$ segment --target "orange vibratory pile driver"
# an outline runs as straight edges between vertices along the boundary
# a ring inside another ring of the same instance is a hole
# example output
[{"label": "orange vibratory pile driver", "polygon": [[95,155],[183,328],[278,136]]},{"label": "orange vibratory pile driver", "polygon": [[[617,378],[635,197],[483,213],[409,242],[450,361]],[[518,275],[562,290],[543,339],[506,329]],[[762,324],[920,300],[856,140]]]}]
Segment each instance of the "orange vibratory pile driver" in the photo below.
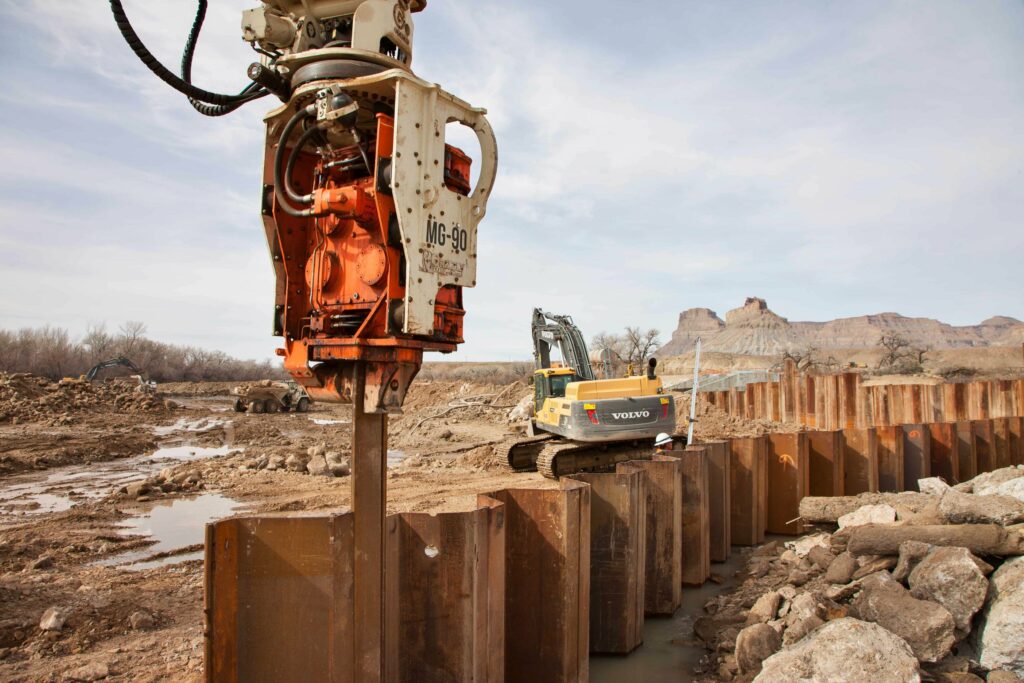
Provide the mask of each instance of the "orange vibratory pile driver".
[{"label": "orange vibratory pile driver", "polygon": [[[260,7],[243,13],[242,36],[261,57],[247,69],[251,83],[234,96],[207,92],[191,83],[191,64],[207,1],[199,0],[199,12],[185,48],[180,77],[166,69],[145,49],[125,15],[120,0],[110,0],[115,19],[129,46],[155,74],[187,96],[195,108],[206,115],[223,115],[254,99],[274,95],[283,103],[267,115],[262,207],[263,224],[276,276],[274,334],[284,338],[284,368],[317,400],[343,402],[357,401],[357,368],[364,382],[363,407],[366,413],[397,412],[426,351],[452,352],[463,339],[462,288],[476,284],[477,231],[495,176],[497,151],[485,113],[411,73],[413,14],[425,8],[426,0],[265,0]],[[481,159],[473,160],[445,140],[452,122],[471,128],[480,144]],[[470,170],[475,160],[480,176],[471,188]]]}]

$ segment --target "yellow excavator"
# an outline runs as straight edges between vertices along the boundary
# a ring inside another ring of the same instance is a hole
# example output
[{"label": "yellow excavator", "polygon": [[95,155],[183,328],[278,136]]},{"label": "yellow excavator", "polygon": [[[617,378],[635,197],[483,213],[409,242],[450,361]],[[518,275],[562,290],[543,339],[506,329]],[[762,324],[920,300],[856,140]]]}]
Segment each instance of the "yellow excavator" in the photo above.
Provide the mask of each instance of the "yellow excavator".
[{"label": "yellow excavator", "polygon": [[[654,438],[661,432],[672,434],[677,426],[673,396],[665,393],[660,379],[655,374],[656,360],[651,358],[644,375],[596,379],[583,336],[570,317],[534,309],[532,323],[535,369],[532,379],[534,390],[534,414],[527,426],[527,438],[506,443],[499,457],[516,471],[539,471],[546,477],[555,478],[575,472],[607,469],[622,461],[650,455]],[[562,364],[552,362],[551,353],[556,348],[561,352]]]}]

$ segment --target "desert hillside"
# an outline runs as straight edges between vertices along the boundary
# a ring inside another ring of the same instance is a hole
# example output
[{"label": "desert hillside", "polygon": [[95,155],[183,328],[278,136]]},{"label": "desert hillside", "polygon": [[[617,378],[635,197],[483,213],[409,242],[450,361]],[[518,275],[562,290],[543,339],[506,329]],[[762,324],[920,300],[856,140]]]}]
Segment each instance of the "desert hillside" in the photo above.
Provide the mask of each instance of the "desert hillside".
[{"label": "desert hillside", "polygon": [[993,317],[971,326],[955,326],[930,318],[913,318],[890,312],[819,322],[792,322],[770,310],[764,299],[751,297],[740,307],[729,311],[723,320],[712,310],[705,308],[693,308],[683,311],[670,341],[659,350],[657,355],[664,358],[685,354],[691,351],[696,340],[700,336],[705,351],[747,355],[774,356],[784,352],[812,347],[820,349],[866,349],[877,347],[879,339],[885,334],[896,334],[906,339],[914,346],[932,349],[950,349],[998,346],[1018,346],[1024,343],[1024,322],[1005,316]]}]

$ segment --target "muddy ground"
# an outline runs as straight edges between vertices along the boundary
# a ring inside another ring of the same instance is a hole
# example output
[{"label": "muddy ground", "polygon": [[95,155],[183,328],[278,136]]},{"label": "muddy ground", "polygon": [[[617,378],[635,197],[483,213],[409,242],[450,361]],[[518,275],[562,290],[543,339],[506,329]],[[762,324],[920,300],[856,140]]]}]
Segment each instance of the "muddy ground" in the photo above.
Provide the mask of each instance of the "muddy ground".
[{"label": "muddy ground", "polygon": [[[247,414],[233,412],[226,385],[174,384],[153,391],[125,385],[99,396],[80,386],[37,386],[23,377],[12,385],[8,378],[9,417],[0,423],[0,679],[12,681],[94,680],[106,672],[108,680],[159,681],[200,680],[202,668],[202,543],[204,522],[234,513],[336,509],[349,503],[349,477],[315,476],[290,470],[283,462],[309,459],[310,448],[339,462],[347,459],[351,432],[351,407],[316,403],[310,413]],[[416,381],[408,396],[405,415],[390,419],[388,511],[444,511],[473,509],[477,493],[512,486],[553,486],[537,474],[512,474],[493,466],[493,445],[516,435],[507,414],[530,389],[520,382],[500,385],[444,381]],[[712,436],[760,433],[778,425],[741,423],[701,406],[699,432]],[[44,630],[39,621],[49,608],[57,608],[64,623],[60,629]],[[76,398],[70,406],[54,398],[55,393]],[[34,395],[24,399],[25,385]]]}]

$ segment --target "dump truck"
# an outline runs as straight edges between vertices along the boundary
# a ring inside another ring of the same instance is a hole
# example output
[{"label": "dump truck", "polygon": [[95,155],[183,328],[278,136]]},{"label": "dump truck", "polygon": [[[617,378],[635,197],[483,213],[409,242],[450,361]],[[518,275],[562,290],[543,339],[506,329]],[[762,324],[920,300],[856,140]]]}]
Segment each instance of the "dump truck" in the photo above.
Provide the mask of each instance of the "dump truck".
[{"label": "dump truck", "polygon": [[[527,426],[527,438],[515,440],[505,445],[498,456],[502,463],[518,471],[538,471],[546,477],[555,478],[575,472],[607,469],[622,461],[650,455],[656,435],[662,432],[673,434],[677,425],[673,397],[666,393],[656,372],[656,360],[651,358],[644,375],[596,379],[582,333],[569,316],[548,313],[538,308],[534,310],[531,327],[534,346],[535,370],[532,379],[534,391],[534,414]],[[561,362],[552,361],[551,351],[556,348],[561,352]]]},{"label": "dump truck", "polygon": [[300,413],[308,412],[311,401],[303,388],[296,383],[264,380],[259,383],[239,386],[232,389],[232,393],[235,397],[233,409],[237,412],[266,413],[287,412],[293,410]]}]

